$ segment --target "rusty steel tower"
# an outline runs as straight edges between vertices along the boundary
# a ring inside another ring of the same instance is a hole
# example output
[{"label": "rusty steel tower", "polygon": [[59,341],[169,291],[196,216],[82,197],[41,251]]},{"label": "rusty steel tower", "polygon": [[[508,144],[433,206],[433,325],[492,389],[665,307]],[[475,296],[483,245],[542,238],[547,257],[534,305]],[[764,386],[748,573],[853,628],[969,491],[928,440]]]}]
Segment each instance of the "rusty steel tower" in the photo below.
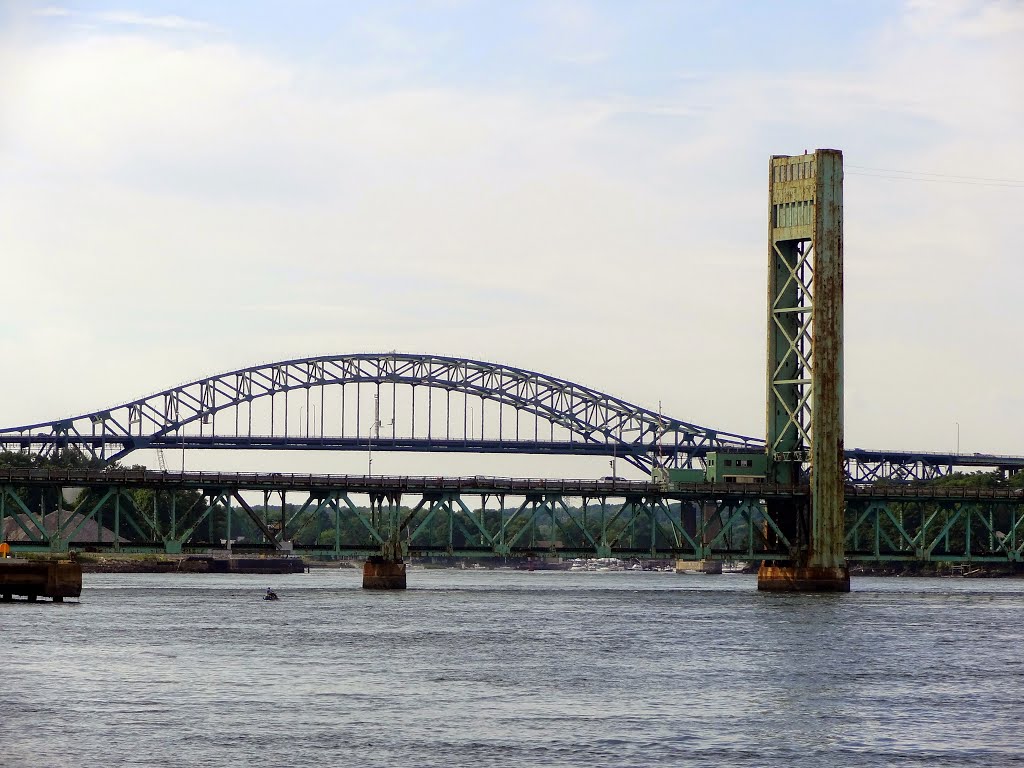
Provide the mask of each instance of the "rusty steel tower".
[{"label": "rusty steel tower", "polygon": [[810,495],[804,500],[779,500],[769,503],[769,513],[792,544],[791,562],[785,565],[763,564],[758,574],[760,590],[849,591],[849,573],[844,556],[843,323],[843,153],[832,149],[819,149],[810,154],[771,157],[769,169],[769,262],[767,322],[767,436],[768,480],[791,485],[803,482],[805,470],[809,473]]}]

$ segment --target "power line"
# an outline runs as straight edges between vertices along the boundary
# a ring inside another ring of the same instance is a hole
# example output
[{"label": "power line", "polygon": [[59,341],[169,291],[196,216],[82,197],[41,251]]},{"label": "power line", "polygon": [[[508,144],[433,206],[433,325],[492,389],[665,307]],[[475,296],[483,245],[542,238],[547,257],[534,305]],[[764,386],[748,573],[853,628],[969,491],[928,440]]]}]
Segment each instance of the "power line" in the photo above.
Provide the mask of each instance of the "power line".
[{"label": "power line", "polygon": [[978,186],[1011,188],[1024,189],[1024,181],[1016,183],[1010,182],[1005,183],[977,181],[942,179],[920,178],[909,176],[895,176],[871,173],[866,173],[854,171],[846,171],[844,175],[852,175],[869,177],[892,180],[933,183]]},{"label": "power line", "polygon": [[958,175],[913,171],[854,165],[850,164],[845,167],[857,169],[863,171],[877,171],[889,173],[910,174],[922,176],[930,176],[947,178],[1006,183],[1024,183],[1024,180],[1020,180]]},{"label": "power line", "polygon": [[849,174],[894,180],[985,186],[1017,188],[1024,188],[1024,180],[982,177],[913,171],[853,165],[846,165]]}]

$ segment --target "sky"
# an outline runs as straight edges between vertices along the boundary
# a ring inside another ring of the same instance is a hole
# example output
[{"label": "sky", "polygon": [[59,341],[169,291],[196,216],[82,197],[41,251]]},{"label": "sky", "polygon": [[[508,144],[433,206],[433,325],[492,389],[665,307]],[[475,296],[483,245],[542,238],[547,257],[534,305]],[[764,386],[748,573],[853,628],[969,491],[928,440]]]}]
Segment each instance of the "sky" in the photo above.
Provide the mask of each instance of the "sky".
[{"label": "sky", "polygon": [[[847,446],[1024,453],[1024,301],[1024,232],[1024,4],[1013,1],[635,2],[422,0],[418,2],[0,2],[0,242],[5,275],[0,424],[11,426],[89,412],[237,367],[311,355],[387,351],[452,355],[510,364],[568,379],[685,420],[741,434],[764,435],[768,157],[827,147],[843,150],[845,161],[845,409]],[[449,469],[429,457],[380,457],[382,471]],[[512,472],[593,474],[593,468],[538,458]],[[499,459],[475,457],[480,466],[502,475]]]}]

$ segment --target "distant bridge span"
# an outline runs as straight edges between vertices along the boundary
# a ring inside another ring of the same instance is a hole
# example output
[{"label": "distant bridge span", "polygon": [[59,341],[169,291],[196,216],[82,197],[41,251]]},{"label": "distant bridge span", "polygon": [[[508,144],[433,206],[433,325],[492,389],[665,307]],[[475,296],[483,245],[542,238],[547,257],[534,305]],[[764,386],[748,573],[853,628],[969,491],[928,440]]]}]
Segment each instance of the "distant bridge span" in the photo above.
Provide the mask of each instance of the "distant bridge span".
[{"label": "distant bridge span", "polygon": [[[687,467],[699,464],[707,452],[717,450],[764,450],[763,439],[715,429],[667,416],[573,382],[516,367],[468,359],[393,353],[310,357],[254,366],[204,378],[117,406],[61,420],[0,429],[0,447],[47,456],[71,446],[109,464],[142,449],[319,450],[508,453],[610,456],[649,472],[653,466]],[[847,473],[854,481],[919,479],[941,475],[956,467],[993,468],[1014,471],[1024,467],[1024,457],[865,450],[847,450]]]},{"label": "distant bridge span", "polygon": [[763,440],[716,430],[665,416],[573,382],[511,366],[451,357],[389,353],[313,357],[255,366],[205,378],[128,403],[68,419],[0,429],[0,445],[46,455],[63,447],[75,446],[103,461],[116,461],[139,449],[176,448],[391,450],[557,454],[603,454],[619,457],[647,471],[661,455],[669,465],[686,465],[709,450],[732,448],[762,448]]}]

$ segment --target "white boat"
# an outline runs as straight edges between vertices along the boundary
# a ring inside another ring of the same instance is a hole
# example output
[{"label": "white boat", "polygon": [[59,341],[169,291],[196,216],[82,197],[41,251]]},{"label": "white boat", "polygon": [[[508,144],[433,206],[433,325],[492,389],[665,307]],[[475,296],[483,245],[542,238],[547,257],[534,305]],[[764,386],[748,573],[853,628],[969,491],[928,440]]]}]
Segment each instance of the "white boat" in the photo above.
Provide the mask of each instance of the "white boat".
[{"label": "white boat", "polygon": [[722,564],[722,574],[729,574],[744,573],[749,567],[749,563],[745,561],[729,561]]},{"label": "white boat", "polygon": [[568,570],[578,572],[582,571],[593,572],[599,572],[622,571],[626,569],[622,559],[611,557],[606,558],[576,558],[572,560]]}]

